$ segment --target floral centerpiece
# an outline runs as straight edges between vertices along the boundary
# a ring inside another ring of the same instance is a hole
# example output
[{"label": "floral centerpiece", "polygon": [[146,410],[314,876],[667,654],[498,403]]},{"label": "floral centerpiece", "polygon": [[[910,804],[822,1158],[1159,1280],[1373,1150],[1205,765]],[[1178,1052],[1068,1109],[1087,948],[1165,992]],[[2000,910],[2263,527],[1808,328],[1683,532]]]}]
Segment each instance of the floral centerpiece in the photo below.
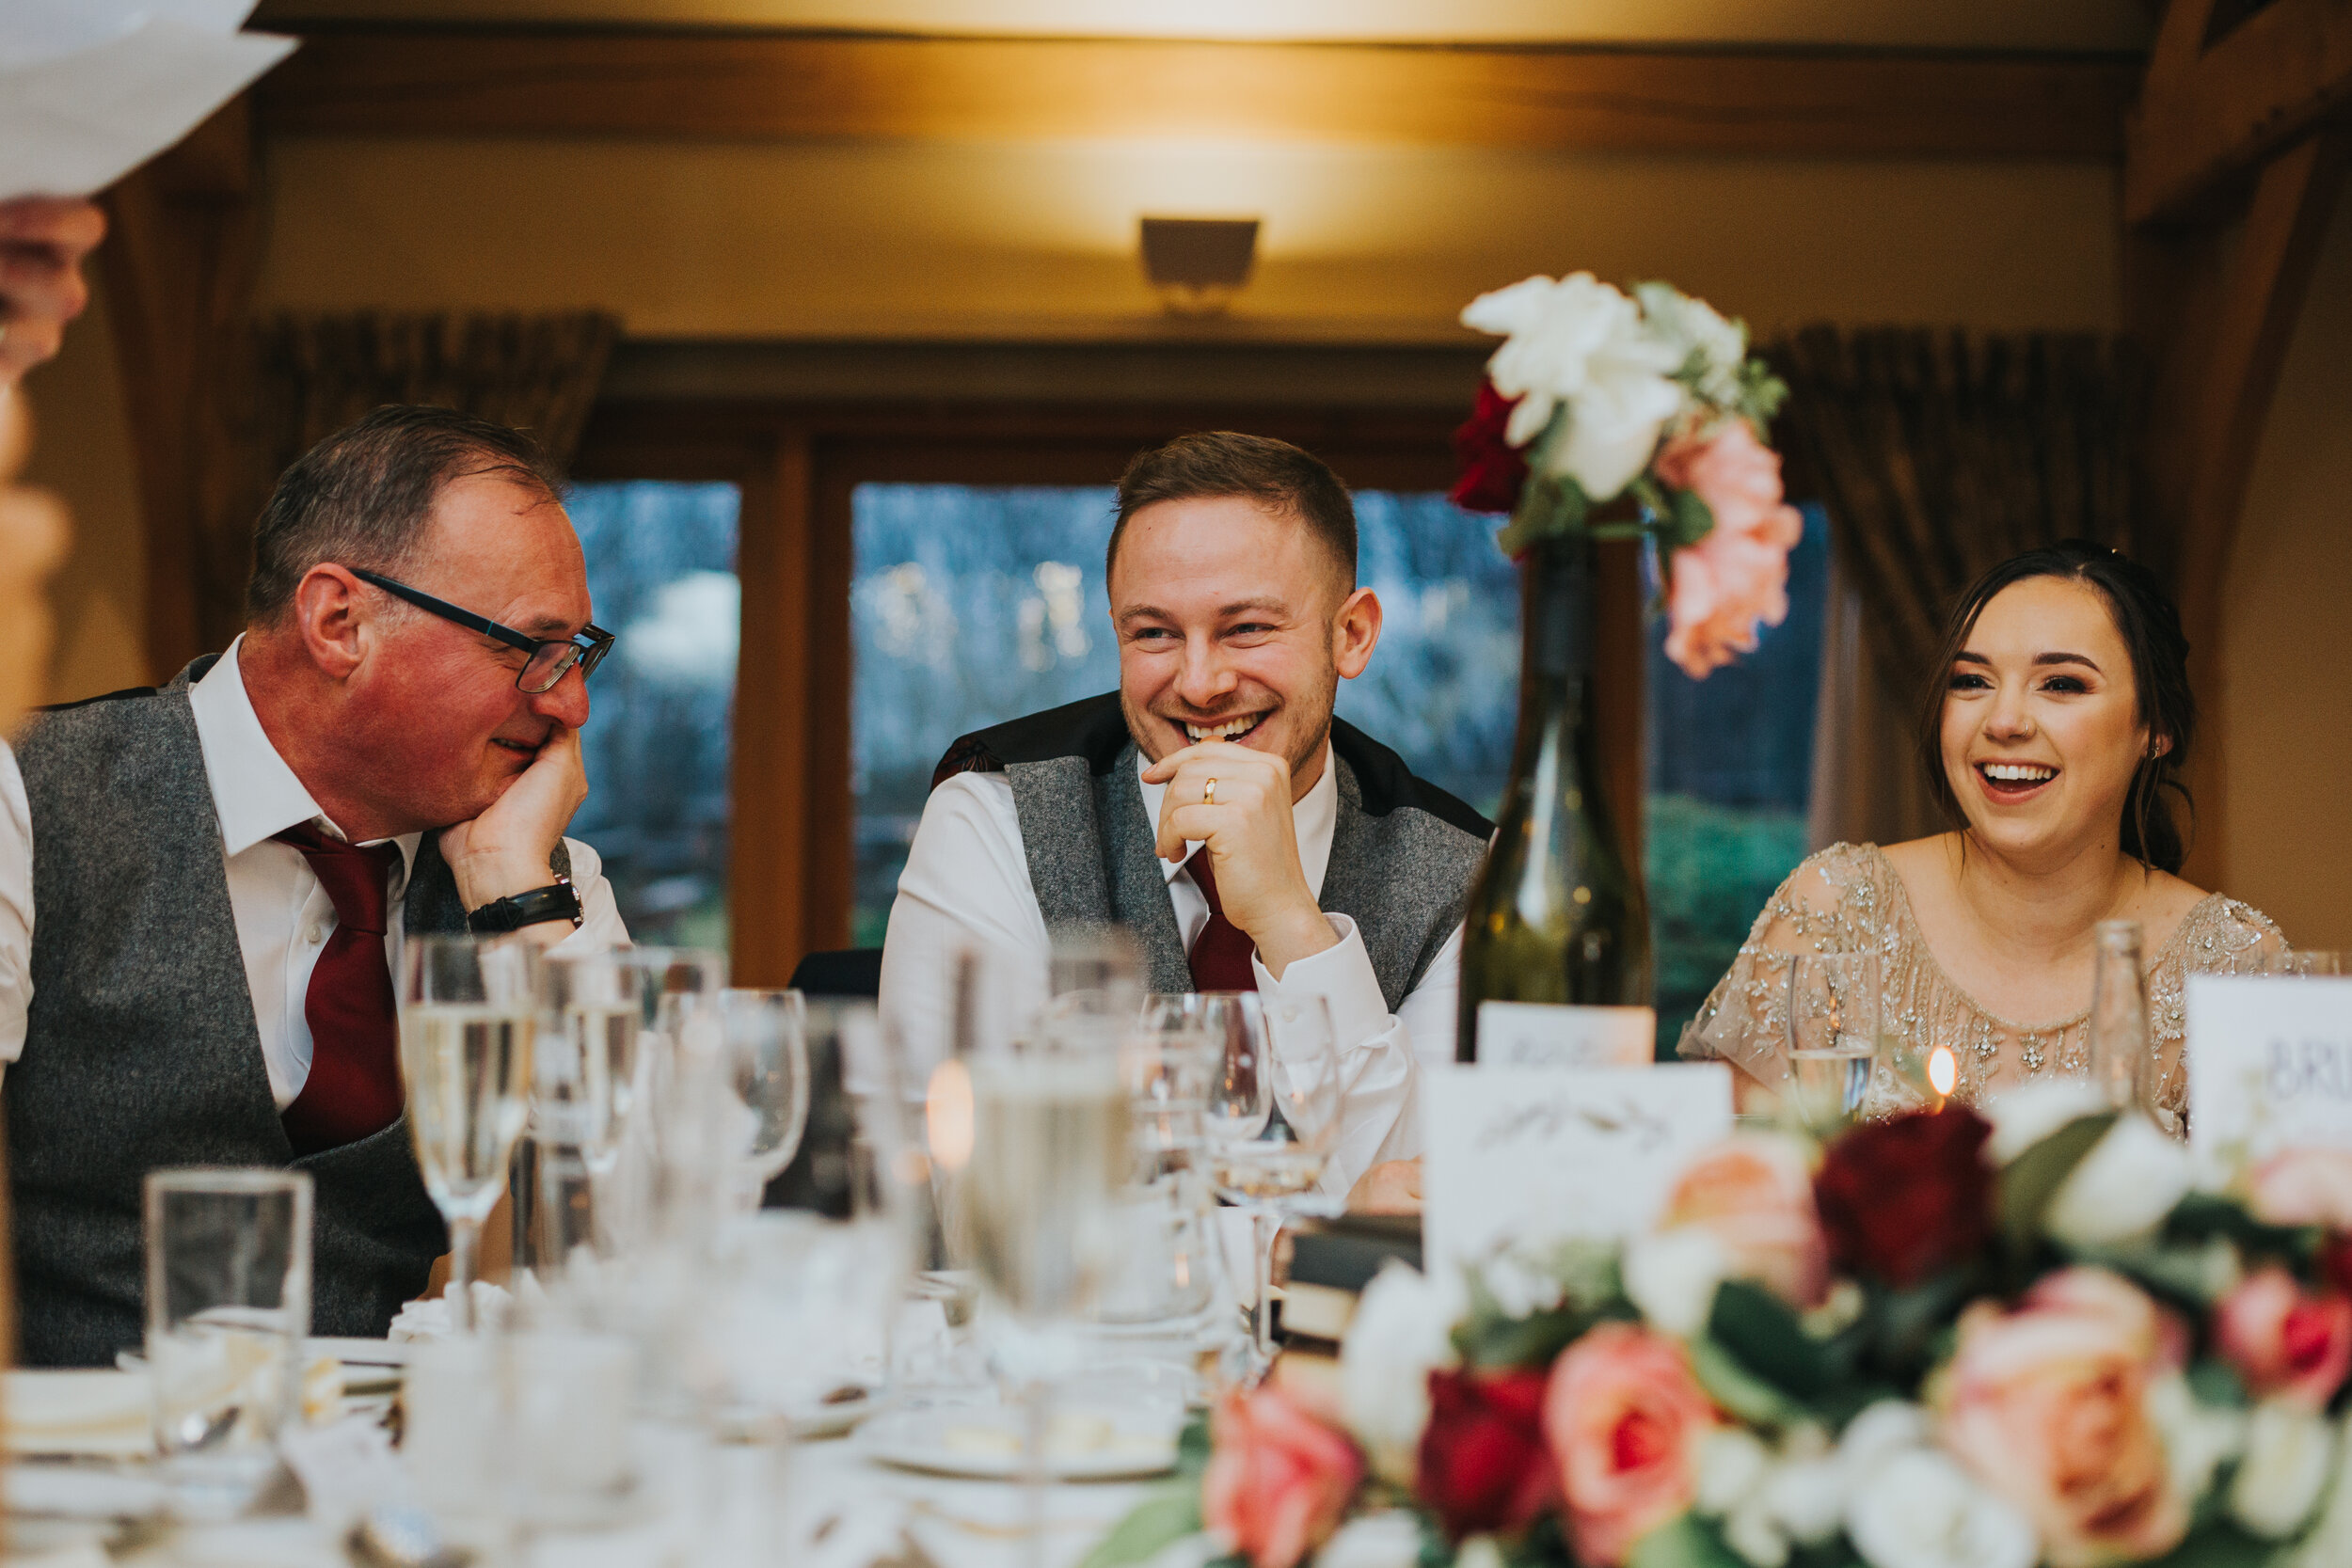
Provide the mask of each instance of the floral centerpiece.
[{"label": "floral centerpiece", "polygon": [[2049,1084],[2010,1096],[1985,1118],[1957,1108],[1862,1127],[1820,1151],[1789,1135],[1740,1132],[1685,1170],[1650,1230],[1621,1243],[1529,1239],[1454,1280],[1392,1266],[1367,1288],[1343,1349],[1335,1389],[1295,1376],[1232,1394],[1187,1434],[1182,1474],[1096,1548],[1089,1568],[1169,1556],[1255,1568],[2344,1568],[2352,1562],[2352,1447],[2344,1383],[2352,1365],[2352,1153],[2291,1152],[2259,1166],[2226,1195],[2195,1190],[2187,1154],[2147,1122],[2086,1104],[2080,1085]]},{"label": "floral centerpiece", "polygon": [[[1778,459],[1764,440],[1787,388],[1749,349],[1745,325],[1661,282],[1638,283],[1629,295],[1584,272],[1557,279],[1537,276],[1477,298],[1461,314],[1465,325],[1506,339],[1491,358],[1475,411],[1455,437],[1463,474],[1453,497],[1465,509],[1510,514],[1499,542],[1515,558],[1544,538],[1650,536],[1658,546],[1671,626],[1666,652],[1695,679],[1757,645],[1757,623],[1778,625],[1786,614],[1787,555],[1803,535],[1801,515],[1784,502]],[[1623,497],[1635,502],[1630,520],[1607,520],[1596,515]]]}]

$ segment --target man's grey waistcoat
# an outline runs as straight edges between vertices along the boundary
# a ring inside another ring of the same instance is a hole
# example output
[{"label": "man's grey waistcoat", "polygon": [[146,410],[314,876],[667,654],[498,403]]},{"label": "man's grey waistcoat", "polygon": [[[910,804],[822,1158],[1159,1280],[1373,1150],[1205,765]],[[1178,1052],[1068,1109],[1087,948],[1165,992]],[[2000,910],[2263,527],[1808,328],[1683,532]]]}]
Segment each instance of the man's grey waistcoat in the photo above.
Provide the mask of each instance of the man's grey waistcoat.
[{"label": "man's grey waistcoat", "polygon": [[[292,1167],[314,1177],[313,1331],[324,1336],[382,1336],[401,1304],[420,1293],[447,1236],[423,1188],[405,1119],[365,1139],[297,1160],[282,1128],[266,1071],[226,880],[223,845],[186,688],[214,661],[204,658],[162,689],[119,693],[40,715],[16,747],[31,806],[36,913],[31,966],[34,988],[24,1051],[0,1085],[5,1105],[22,1355],[27,1365],[107,1365],[144,1335],[141,1179],[153,1167],[199,1164]],[[418,852],[404,903],[404,929],[416,934],[464,930],[464,915],[450,871],[428,833]]]},{"label": "man's grey waistcoat", "polygon": [[[1130,928],[1141,945],[1147,982],[1154,991],[1187,991],[1195,989],[1135,772],[1138,754],[1113,692],[960,737],[939,765],[932,784],[962,770],[1004,771],[1012,786],[1031,880],[1049,930],[1119,924]],[[1491,825],[1463,802],[1411,774],[1398,754],[1337,719],[1329,736],[1339,800],[1333,839],[1319,901],[1325,912],[1348,914],[1359,930],[1391,1014],[1421,981],[1457,923],[1492,832]]]}]

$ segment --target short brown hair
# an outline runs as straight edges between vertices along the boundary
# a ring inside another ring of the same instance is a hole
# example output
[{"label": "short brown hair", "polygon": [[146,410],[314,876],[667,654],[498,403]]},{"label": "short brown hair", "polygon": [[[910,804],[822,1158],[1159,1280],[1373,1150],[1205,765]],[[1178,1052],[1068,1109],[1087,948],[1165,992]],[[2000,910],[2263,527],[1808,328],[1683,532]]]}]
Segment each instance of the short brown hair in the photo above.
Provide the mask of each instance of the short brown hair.
[{"label": "short brown hair", "polygon": [[1227,431],[1187,434],[1134,457],[1119,482],[1117,515],[1104,558],[1106,584],[1125,529],[1136,512],[1163,501],[1243,496],[1270,512],[1296,516],[1333,555],[1351,592],[1356,584],[1359,532],[1352,499],[1346,486],[1326,463],[1300,448],[1277,439]]},{"label": "short brown hair", "polygon": [[439,406],[388,404],[322,440],[284,471],[262,511],[255,530],[255,562],[247,591],[247,613],[256,624],[274,622],[286,610],[302,578],[315,565],[333,562],[397,576],[416,555],[439,492],[459,478],[492,473],[561,502],[562,476],[530,436],[504,425]]}]

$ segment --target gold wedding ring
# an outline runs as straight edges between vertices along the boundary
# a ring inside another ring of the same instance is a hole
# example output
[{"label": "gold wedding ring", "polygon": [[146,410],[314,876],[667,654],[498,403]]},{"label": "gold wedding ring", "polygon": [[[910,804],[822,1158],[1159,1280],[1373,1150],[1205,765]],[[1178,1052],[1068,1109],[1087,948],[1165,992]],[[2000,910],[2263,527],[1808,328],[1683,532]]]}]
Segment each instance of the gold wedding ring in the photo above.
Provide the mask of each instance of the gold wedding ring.
[{"label": "gold wedding ring", "polygon": [[1206,780],[1204,786],[1203,805],[1215,805],[1215,796],[1217,781],[1215,777],[1211,777]]}]

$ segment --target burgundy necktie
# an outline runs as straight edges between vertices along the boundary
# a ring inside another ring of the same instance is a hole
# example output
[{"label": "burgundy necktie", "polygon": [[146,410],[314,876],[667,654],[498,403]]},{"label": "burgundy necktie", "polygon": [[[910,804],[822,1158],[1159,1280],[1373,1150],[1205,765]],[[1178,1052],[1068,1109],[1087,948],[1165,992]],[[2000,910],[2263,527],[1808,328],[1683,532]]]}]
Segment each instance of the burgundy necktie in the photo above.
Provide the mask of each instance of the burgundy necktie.
[{"label": "burgundy necktie", "polygon": [[383,940],[388,928],[388,875],[401,853],[392,842],[366,847],[330,837],[308,823],[274,835],[302,851],[335,908],[338,925],[320,952],[306,995],[306,1017],[313,1038],[310,1072],[302,1089],[283,1114],[283,1125],[298,1156],[357,1141],[391,1124],[403,1111],[405,1096],[398,1065],[396,1004]]},{"label": "burgundy necktie", "polygon": [[1253,963],[1254,941],[1223,914],[1207,847],[1204,844],[1189,859],[1186,866],[1208,905],[1209,917],[1191,945],[1187,958],[1197,991],[1256,991],[1257,986]]}]

